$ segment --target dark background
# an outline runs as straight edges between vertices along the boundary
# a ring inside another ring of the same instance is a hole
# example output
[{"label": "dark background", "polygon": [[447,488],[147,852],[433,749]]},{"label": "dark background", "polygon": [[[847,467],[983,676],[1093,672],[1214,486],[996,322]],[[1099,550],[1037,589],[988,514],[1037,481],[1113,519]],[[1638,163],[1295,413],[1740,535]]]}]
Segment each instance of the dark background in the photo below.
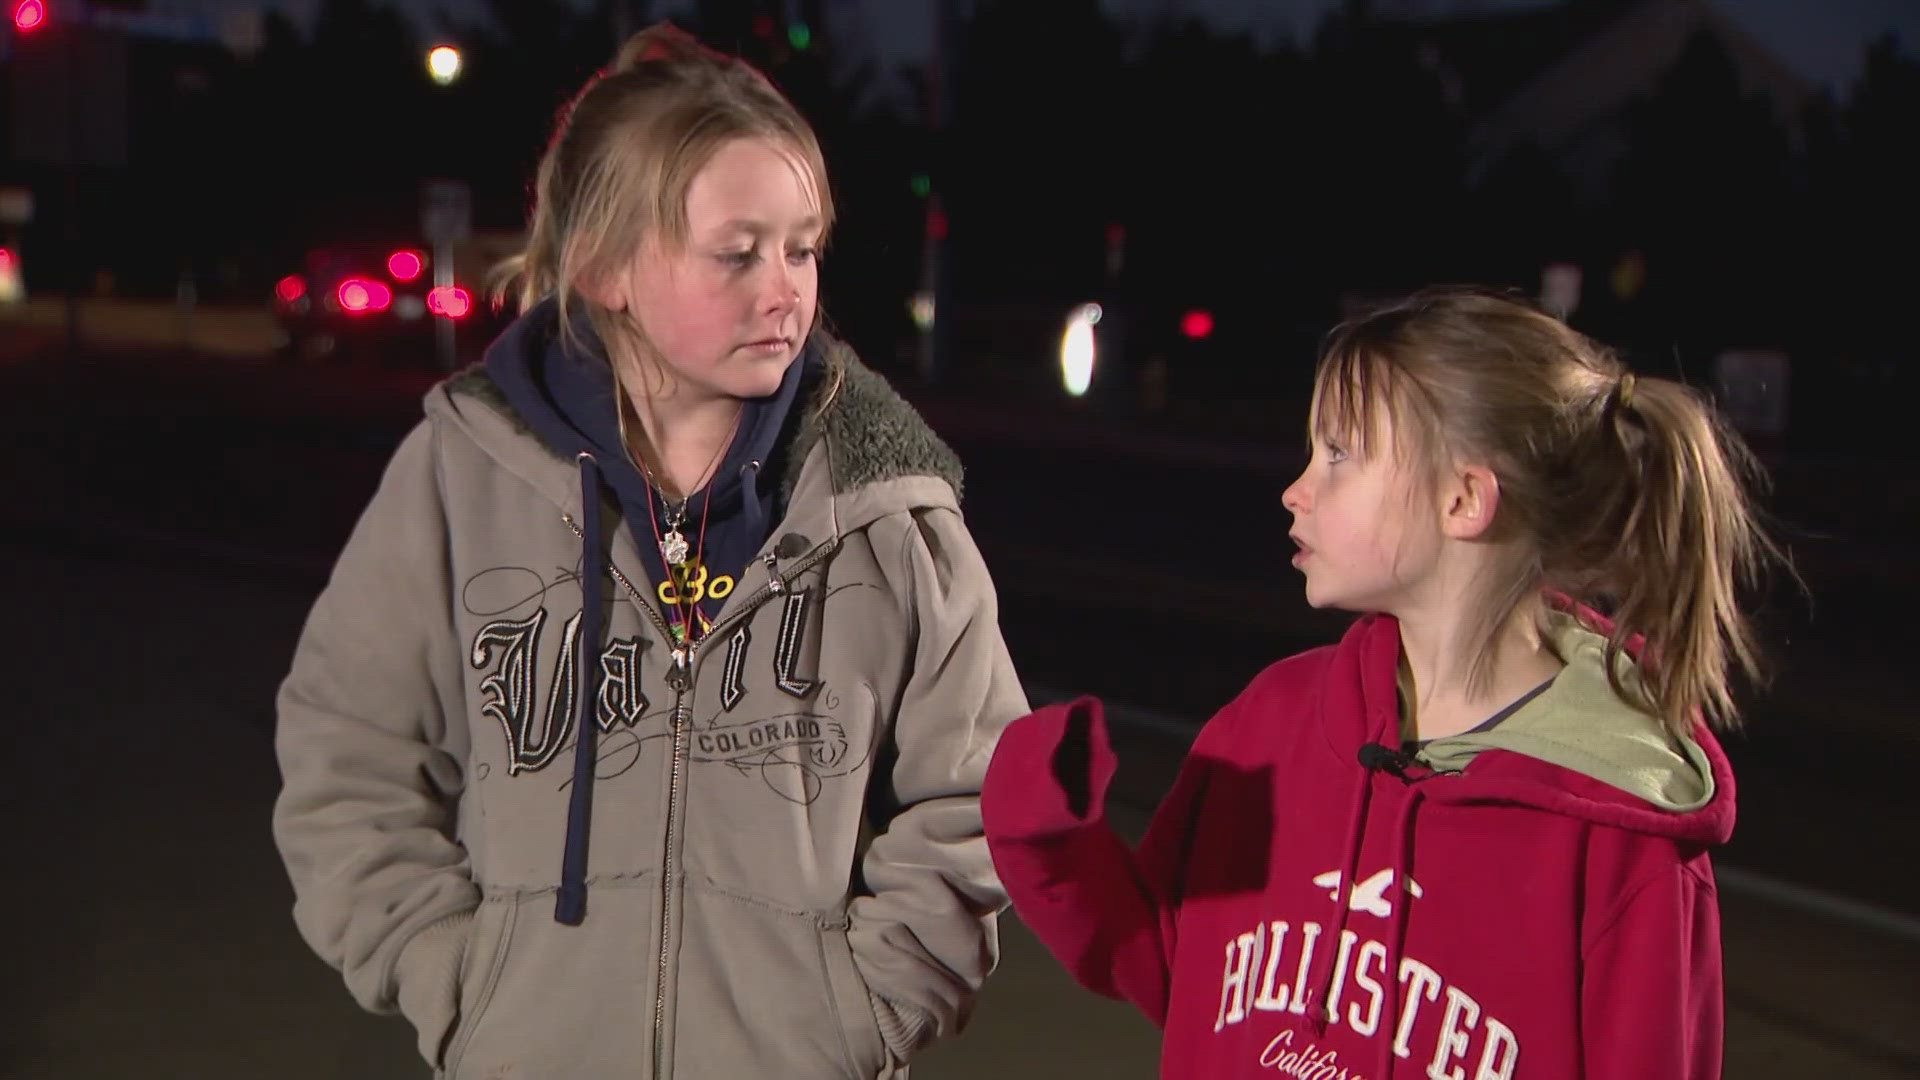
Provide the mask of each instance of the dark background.
[{"label": "dark background", "polygon": [[[1920,60],[1891,34],[1865,44],[1856,79],[1834,87],[1796,74],[1711,3],[1599,0],[1420,19],[1357,1],[1335,7],[1308,38],[1257,47],[1252,37],[1177,13],[1118,22],[1095,0],[942,2],[945,32],[932,62],[897,72],[866,50],[840,52],[822,2],[706,0],[679,21],[763,66],[814,122],[825,143],[844,218],[824,273],[827,311],[864,354],[883,366],[916,352],[906,300],[919,287],[930,200],[943,213],[942,340],[978,369],[981,335],[1035,321],[1050,335],[1067,305],[1092,298],[1129,312],[1130,343],[1165,354],[1177,389],[1279,392],[1299,386],[1316,338],[1354,301],[1444,280],[1539,288],[1544,266],[1567,262],[1585,272],[1574,324],[1627,351],[1638,369],[1708,379],[1724,348],[1783,349],[1795,359],[1792,440],[1904,454],[1901,421],[1916,388],[1905,320],[1916,277]],[[76,23],[55,0],[50,24],[11,41],[6,114],[15,120],[0,183],[32,187],[41,211],[19,236],[30,290],[171,296],[188,280],[201,300],[262,300],[309,246],[353,237],[400,242],[417,234],[421,180],[450,175],[473,185],[478,229],[519,229],[532,170],[558,107],[611,53],[616,31],[646,24],[649,4],[495,0],[487,17],[438,16],[438,34],[370,0],[323,0],[309,27],[270,12],[248,52]],[[65,83],[49,60],[72,34],[81,60],[80,162],[59,150]],[[421,58],[436,41],[462,47],[466,72],[448,88],[427,80]],[[1175,329],[1191,307],[1216,316],[1208,348],[1193,348]],[[142,0],[94,0],[88,11],[144,13]],[[1125,238],[1118,274],[1107,273],[1110,230]],[[123,94],[99,89],[124,71]]]},{"label": "dark background", "polygon": [[[1580,271],[1570,322],[1623,352],[1636,371],[1688,380],[1727,407],[1766,467],[1765,515],[1796,564],[1752,593],[1772,679],[1740,690],[1748,725],[1725,740],[1739,777],[1740,825],[1723,855],[1731,1076],[1920,1077],[1920,905],[1911,878],[1920,710],[1911,675],[1920,499],[1913,438],[1920,63],[1909,40],[1863,39],[1857,74],[1832,85],[1797,72],[1706,0],[1575,1],[1529,7],[1340,2],[1302,39],[1257,38],[1163,4],[1160,17],[1118,19],[1093,0],[934,0],[939,47],[904,69],[836,24],[827,0],[680,3],[682,25],[762,66],[819,129],[842,217],[823,267],[823,304],[837,329],[916,404],[968,466],[966,516],[994,574],[1008,646],[1035,700],[1090,691],[1120,706],[1123,772],[1114,813],[1130,829],[1156,801],[1194,728],[1269,661],[1337,636],[1345,617],[1306,609],[1291,567],[1280,491],[1296,475],[1317,339],[1356,304],[1434,282],[1475,282],[1538,296],[1549,265]],[[33,220],[0,228],[26,297],[0,301],[0,683],[19,696],[0,730],[0,821],[21,886],[0,891],[0,925],[19,930],[0,976],[0,1076],[411,1076],[405,1030],[363,1018],[291,931],[289,892],[270,841],[272,698],[306,609],[442,363],[432,347],[397,337],[350,356],[302,354],[271,307],[276,283],[322,244],[420,245],[422,181],[456,177],[472,187],[476,233],[512,239],[555,111],[650,13],[649,4],[500,0],[422,22],[369,0],[320,0],[310,21],[265,14],[246,35],[155,1],[53,2],[46,26],[0,29],[0,188],[31,191]],[[1010,917],[1007,960],[971,1033],[926,1075],[1151,1075],[1152,1032],[1075,991]],[[1065,394],[1055,358],[1067,313],[1086,301],[1104,307],[1092,393]],[[425,49],[445,41],[464,50],[465,72],[449,87],[426,78]],[[478,318],[458,331],[463,362],[487,344]],[[909,300],[935,299],[932,330],[915,327]],[[1728,359],[1756,353],[1773,365],[1762,378]],[[1826,5],[1794,7],[1812,33]]]}]

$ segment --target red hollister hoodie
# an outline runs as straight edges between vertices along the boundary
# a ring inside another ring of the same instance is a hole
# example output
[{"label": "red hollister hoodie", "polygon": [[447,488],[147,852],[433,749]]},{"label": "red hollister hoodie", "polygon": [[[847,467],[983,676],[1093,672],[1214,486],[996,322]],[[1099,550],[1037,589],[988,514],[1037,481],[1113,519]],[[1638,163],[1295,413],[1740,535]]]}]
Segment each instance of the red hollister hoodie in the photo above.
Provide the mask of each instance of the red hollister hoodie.
[{"label": "red hollister hoodie", "polygon": [[[1105,823],[1102,806],[1115,765],[1097,700],[1046,707],[1009,727],[998,746],[981,795],[989,848],[1019,915],[1086,988],[1133,1002],[1164,1029],[1163,1077],[1293,1077],[1302,1080],[1573,1078],[1715,1078],[1721,1074],[1722,980],[1716,891],[1707,851],[1731,835],[1735,787],[1724,755],[1704,726],[1678,741],[1610,690],[1597,616],[1556,612],[1550,630],[1566,669],[1497,726],[1429,743],[1415,755],[1399,754],[1398,625],[1390,616],[1363,617],[1338,644],[1275,663],[1204,727],[1138,850],[1131,850]],[[1638,671],[1623,655],[1615,668],[1630,685]]]}]

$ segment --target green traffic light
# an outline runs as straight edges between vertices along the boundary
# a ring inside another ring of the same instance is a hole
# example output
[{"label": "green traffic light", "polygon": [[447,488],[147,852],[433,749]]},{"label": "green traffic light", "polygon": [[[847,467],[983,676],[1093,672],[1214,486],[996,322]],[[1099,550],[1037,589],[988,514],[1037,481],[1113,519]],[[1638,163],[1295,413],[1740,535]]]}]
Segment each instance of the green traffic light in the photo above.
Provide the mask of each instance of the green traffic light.
[{"label": "green traffic light", "polygon": [[811,30],[805,23],[795,22],[789,26],[788,35],[790,45],[797,50],[804,50],[808,48],[811,42]]},{"label": "green traffic light", "polygon": [[910,182],[913,193],[918,197],[924,198],[930,194],[931,188],[930,177],[924,173],[918,173],[913,176]]}]

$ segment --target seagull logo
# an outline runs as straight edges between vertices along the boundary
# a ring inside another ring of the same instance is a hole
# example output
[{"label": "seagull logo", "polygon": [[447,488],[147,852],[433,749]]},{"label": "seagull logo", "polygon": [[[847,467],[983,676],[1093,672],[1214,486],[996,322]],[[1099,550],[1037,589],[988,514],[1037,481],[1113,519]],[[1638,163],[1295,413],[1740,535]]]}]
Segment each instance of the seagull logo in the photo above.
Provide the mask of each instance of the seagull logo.
[{"label": "seagull logo", "polygon": [[[1386,894],[1395,880],[1395,871],[1387,867],[1356,884],[1348,903],[1350,910],[1359,911],[1385,918],[1392,914],[1392,905]],[[1329,899],[1338,900],[1342,873],[1338,869],[1325,872],[1313,878],[1312,884],[1329,889]],[[1409,876],[1405,879],[1406,891],[1416,898],[1424,895],[1424,889]]]}]

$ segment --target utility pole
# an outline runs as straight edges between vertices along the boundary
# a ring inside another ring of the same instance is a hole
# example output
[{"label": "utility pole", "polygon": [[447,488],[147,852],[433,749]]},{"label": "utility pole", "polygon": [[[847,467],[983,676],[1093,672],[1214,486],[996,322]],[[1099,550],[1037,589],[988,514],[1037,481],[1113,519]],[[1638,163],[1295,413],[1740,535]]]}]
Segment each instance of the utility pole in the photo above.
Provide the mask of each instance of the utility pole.
[{"label": "utility pole", "polygon": [[[952,293],[947,245],[949,221],[937,178],[929,187],[926,198],[920,287],[915,299],[915,322],[919,329],[918,374],[924,382],[933,383],[947,361]],[[955,70],[955,43],[961,27],[961,0],[935,0],[931,48],[925,71],[925,118],[935,177],[944,178],[942,147],[950,132],[953,114],[953,78]]]},{"label": "utility pole", "polygon": [[115,26],[89,24],[90,10],[80,5],[50,9],[46,4],[10,3],[14,33],[12,150],[18,160],[58,167],[63,189],[60,212],[64,264],[60,272],[64,294],[68,354],[77,354],[81,337],[80,300],[88,290],[87,274],[90,249],[81,227],[82,168],[119,169],[127,162],[127,37]]}]

